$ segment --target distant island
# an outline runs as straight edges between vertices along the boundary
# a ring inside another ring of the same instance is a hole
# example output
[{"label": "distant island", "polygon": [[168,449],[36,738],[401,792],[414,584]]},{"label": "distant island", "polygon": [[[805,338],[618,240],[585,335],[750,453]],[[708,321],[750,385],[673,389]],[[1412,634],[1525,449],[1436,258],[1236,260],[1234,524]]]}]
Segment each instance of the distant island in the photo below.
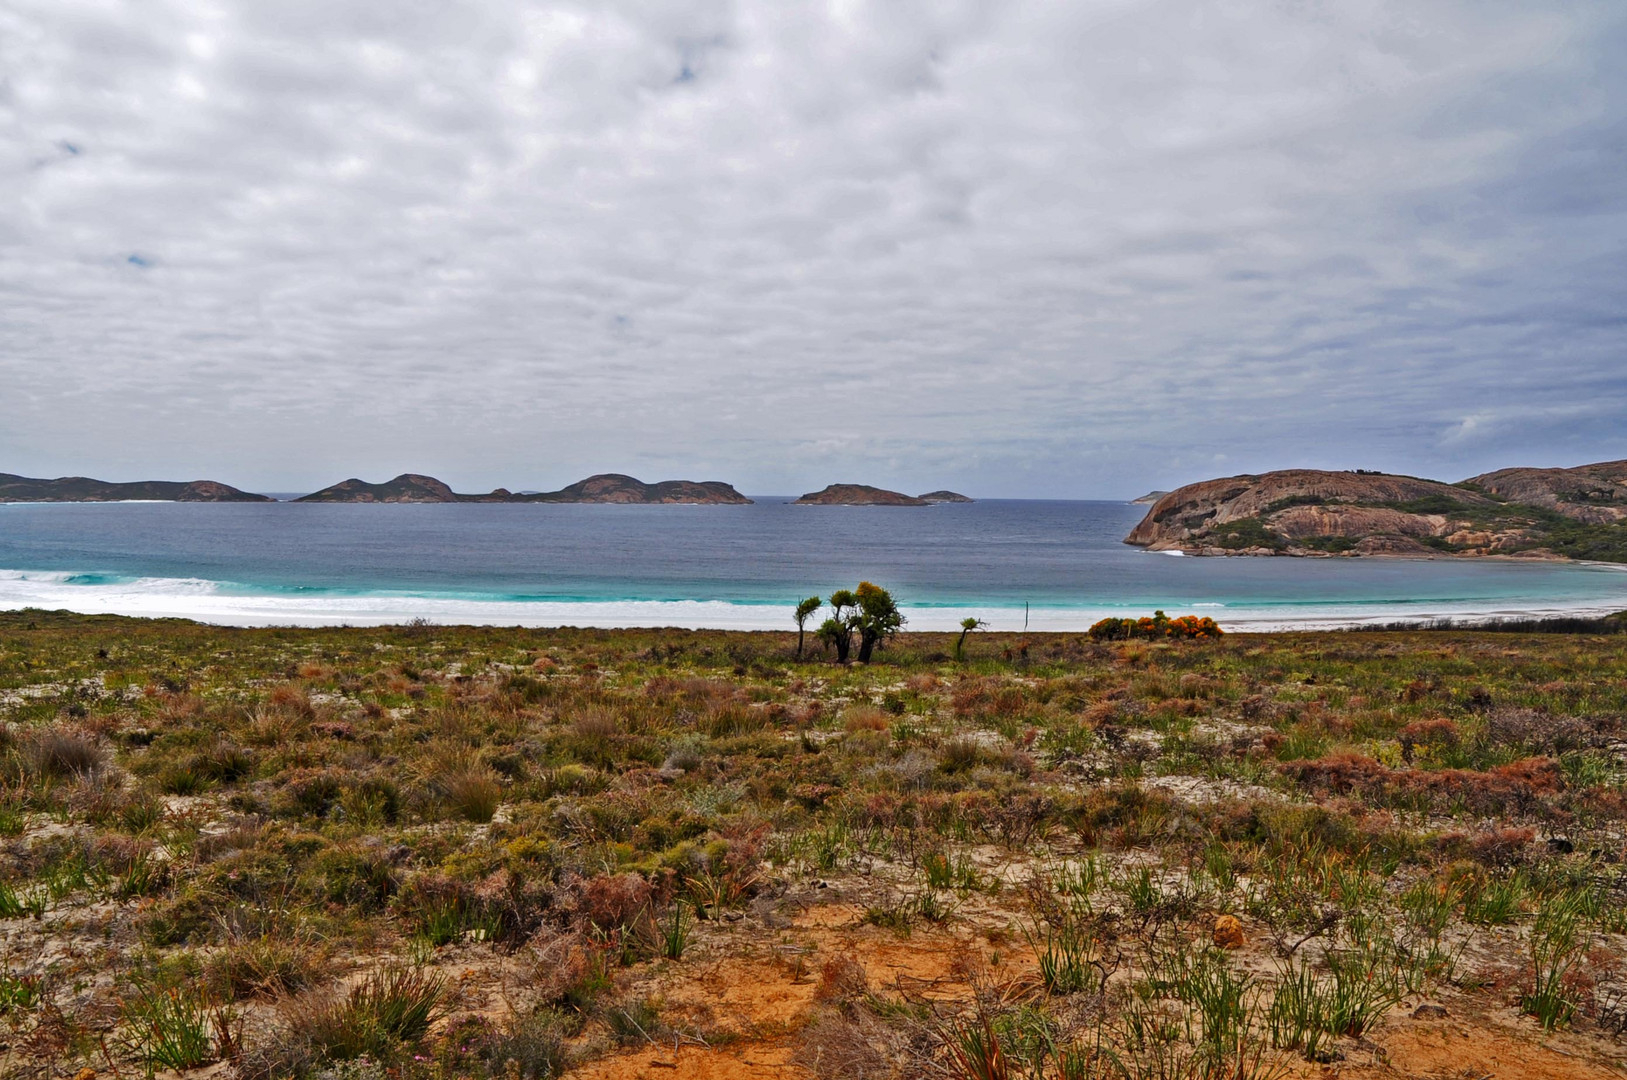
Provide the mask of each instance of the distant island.
[{"label": "distant island", "polygon": [[204,480],[186,482],[166,481],[108,482],[85,477],[65,477],[53,479],[40,479],[0,473],[0,502],[105,502],[130,501],[221,502],[273,502],[269,497],[244,491],[216,481]]},{"label": "distant island", "polygon": [[1163,497],[1169,494],[1169,491],[1155,490],[1131,501],[1133,505],[1140,505],[1151,504],[1156,502]]},{"label": "distant island", "polygon": [[485,494],[460,494],[435,477],[408,473],[377,485],[352,478],[293,501],[298,502],[338,503],[568,503],[744,505],[752,502],[725,482],[676,480],[647,484],[624,474],[598,474],[553,492],[515,494],[502,487]]},{"label": "distant island", "polygon": [[895,506],[925,506],[940,503],[971,503],[970,498],[951,491],[941,490],[918,496],[913,496],[867,485],[834,483],[819,491],[803,494],[793,505]]},{"label": "distant island", "polygon": [[1124,542],[1153,550],[1202,555],[1432,555],[1566,558],[1627,563],[1627,460],[1565,468],[1509,468],[1476,476],[1455,484],[1363,470],[1342,472],[1301,469],[1215,479],[1181,487],[1157,500]]}]

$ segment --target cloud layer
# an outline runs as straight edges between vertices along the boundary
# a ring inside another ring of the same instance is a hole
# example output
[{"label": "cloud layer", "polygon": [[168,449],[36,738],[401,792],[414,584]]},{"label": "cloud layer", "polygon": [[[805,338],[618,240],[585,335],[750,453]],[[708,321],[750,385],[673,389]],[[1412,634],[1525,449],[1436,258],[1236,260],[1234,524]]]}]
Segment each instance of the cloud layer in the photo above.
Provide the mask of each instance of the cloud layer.
[{"label": "cloud layer", "polygon": [[0,14],[0,471],[219,478],[264,490],[310,489],[347,475],[432,471],[462,488],[555,487],[595,470],[730,480],[746,490],[796,492],[837,480],[1027,496],[1114,496],[1210,475],[1303,463],[1460,476],[1498,465],[1627,457],[1627,74],[1627,12],[1617,3],[1155,2],[534,4],[477,2],[19,0]]}]

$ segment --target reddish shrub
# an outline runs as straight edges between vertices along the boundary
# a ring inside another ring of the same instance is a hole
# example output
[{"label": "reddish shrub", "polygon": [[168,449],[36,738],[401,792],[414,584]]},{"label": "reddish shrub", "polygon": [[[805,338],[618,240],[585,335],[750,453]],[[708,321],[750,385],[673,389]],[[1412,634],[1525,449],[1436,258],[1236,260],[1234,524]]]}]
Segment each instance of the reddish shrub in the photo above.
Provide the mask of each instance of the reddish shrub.
[{"label": "reddish shrub", "polygon": [[628,873],[618,875],[602,874],[587,881],[583,886],[580,901],[580,911],[594,926],[606,930],[621,928],[629,925],[638,913],[648,907],[651,901],[651,889],[649,883],[637,874]]},{"label": "reddish shrub", "polygon": [[830,1002],[849,1002],[862,1000],[870,991],[866,970],[861,962],[850,955],[829,957],[822,965],[819,984],[815,991],[816,1000]]},{"label": "reddish shrub", "polygon": [[1278,768],[1312,790],[1361,795],[1371,800],[1409,805],[1430,805],[1440,808],[1461,807],[1475,813],[1492,814],[1529,813],[1538,809],[1543,797],[1563,790],[1563,776],[1555,762],[1546,758],[1528,758],[1484,772],[1459,769],[1424,770],[1412,769],[1392,770],[1365,756],[1348,751],[1309,761],[1286,762]]},{"label": "reddish shrub", "polygon": [[307,692],[304,688],[294,684],[282,684],[272,689],[267,699],[270,704],[308,718],[315,714]]},{"label": "reddish shrub", "polygon": [[1480,833],[1471,838],[1469,845],[1470,855],[1478,862],[1494,865],[1511,863],[1535,838],[1535,830],[1528,828],[1494,828]]},{"label": "reddish shrub", "polygon": [[[1305,786],[1314,790],[1341,793],[1364,793],[1377,789],[1388,777],[1391,771],[1372,758],[1350,751],[1341,751],[1318,759],[1293,761],[1282,764],[1279,768]],[[1268,751],[1274,751],[1272,734],[1261,739]],[[1275,739],[1280,743],[1281,735]]]},{"label": "reddish shrub", "polygon": [[951,693],[950,703],[956,717],[967,717],[982,711],[992,695],[989,679],[967,678],[958,682]]}]

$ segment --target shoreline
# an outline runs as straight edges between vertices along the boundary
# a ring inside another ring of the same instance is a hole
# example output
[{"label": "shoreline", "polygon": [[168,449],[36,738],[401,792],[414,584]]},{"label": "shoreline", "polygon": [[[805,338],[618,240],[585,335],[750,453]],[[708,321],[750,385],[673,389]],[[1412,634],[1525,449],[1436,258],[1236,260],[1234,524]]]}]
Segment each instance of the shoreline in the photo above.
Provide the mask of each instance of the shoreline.
[{"label": "shoreline", "polygon": [[[242,628],[302,627],[374,627],[404,625],[419,620],[435,626],[485,626],[534,628],[659,629],[752,632],[794,631],[789,605],[716,601],[651,601],[465,602],[406,597],[374,597],[348,603],[246,596],[154,597],[135,602],[89,597],[82,603],[0,601],[0,612],[32,610],[155,620],[182,619],[206,625]],[[1573,603],[1430,603],[1414,605],[1379,603],[1358,609],[1351,605],[1318,605],[1298,613],[1279,607],[1228,609],[1215,605],[1166,605],[1170,616],[1211,616],[1227,633],[1288,633],[1369,629],[1403,623],[1423,625],[1447,619],[1466,628],[1508,619],[1595,618],[1615,614],[1627,607],[1622,601],[1579,600]],[[969,604],[964,606],[903,606],[907,632],[957,632],[961,620],[969,616],[984,620],[988,633],[1082,633],[1101,618],[1151,614],[1153,607],[1077,608],[1029,608],[1025,629],[1023,608]]]}]

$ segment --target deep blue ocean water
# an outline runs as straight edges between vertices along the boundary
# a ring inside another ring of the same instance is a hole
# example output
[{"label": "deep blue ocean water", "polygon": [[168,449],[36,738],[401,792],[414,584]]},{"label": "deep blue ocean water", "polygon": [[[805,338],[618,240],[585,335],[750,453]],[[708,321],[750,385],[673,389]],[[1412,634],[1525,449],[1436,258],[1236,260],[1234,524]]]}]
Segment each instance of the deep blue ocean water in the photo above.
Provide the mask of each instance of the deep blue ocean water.
[{"label": "deep blue ocean water", "polygon": [[0,504],[0,605],[191,617],[234,624],[431,621],[542,625],[667,625],[786,628],[796,599],[871,580],[892,589],[917,629],[948,628],[969,614],[1002,629],[1079,629],[1108,613],[1206,613],[1233,627],[1289,624],[1335,625],[1374,620],[1627,608],[1627,571],[1584,565],[1440,559],[1183,558],[1131,549],[1120,542],[1146,508],[1115,502],[994,500],[919,508],[790,506],[785,497],[762,497],[752,506],[177,504]]}]

